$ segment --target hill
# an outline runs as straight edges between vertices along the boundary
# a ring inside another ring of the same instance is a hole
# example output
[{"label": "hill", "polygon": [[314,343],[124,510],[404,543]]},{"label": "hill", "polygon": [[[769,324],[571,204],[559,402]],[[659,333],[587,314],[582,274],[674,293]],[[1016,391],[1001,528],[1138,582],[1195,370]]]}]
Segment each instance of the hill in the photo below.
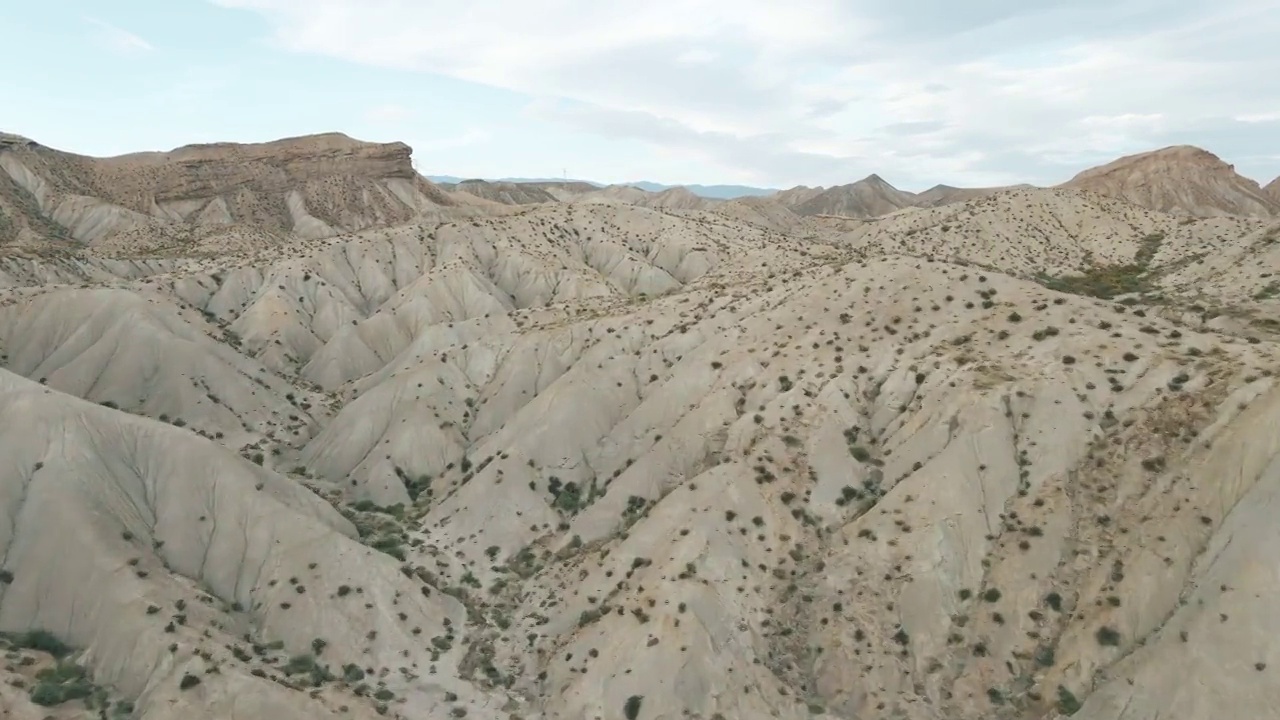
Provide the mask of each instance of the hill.
[{"label": "hill", "polygon": [[773,189],[739,185],[703,185],[699,184],[679,185],[668,185],[645,181],[632,181],[624,184],[636,187],[651,192],[659,193],[671,189],[682,188],[699,197],[718,200],[726,200],[750,197],[760,197],[769,196],[777,191]]},{"label": "hill", "polygon": [[1210,152],[1191,146],[1174,146],[1154,151],[1123,157],[1105,165],[1083,171],[1062,186],[1121,198],[1150,209],[1195,216],[1237,215],[1242,216],[1271,217],[1280,212],[1280,204],[1265,194],[1257,183],[1235,173],[1234,168]]},{"label": "hill", "polygon": [[[668,190],[681,188],[698,197],[723,200],[747,197],[761,197],[770,195],[776,192],[772,189],[738,185],[703,185],[699,184],[679,185],[664,184],[647,181],[636,181],[613,184],[632,187],[656,194]],[[572,180],[557,178],[498,178],[485,180],[491,183],[509,183],[525,185],[552,186],[585,186],[584,191],[588,188],[601,189],[609,184],[586,180]],[[469,179],[463,177],[444,175],[427,175],[427,180],[441,184],[456,185]]]},{"label": "hill", "polygon": [[916,194],[913,199],[913,205],[917,207],[935,207],[948,204],[986,197],[1007,190],[1023,189],[1033,187],[1029,185],[1022,185],[1006,187],[980,188],[961,188],[939,184],[921,193]]},{"label": "hill", "polygon": [[533,183],[492,182],[481,180],[467,180],[455,184],[442,186],[446,189],[466,193],[489,201],[512,205],[524,205],[556,201],[557,197],[547,190]]}]

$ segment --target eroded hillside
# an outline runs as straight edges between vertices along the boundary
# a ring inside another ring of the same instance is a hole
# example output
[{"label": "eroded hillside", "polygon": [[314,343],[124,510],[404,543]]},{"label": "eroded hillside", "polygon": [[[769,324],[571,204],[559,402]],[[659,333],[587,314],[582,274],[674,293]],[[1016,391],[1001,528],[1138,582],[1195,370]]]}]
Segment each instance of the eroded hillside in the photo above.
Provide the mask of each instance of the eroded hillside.
[{"label": "eroded hillside", "polygon": [[437,214],[312,240],[264,225],[273,242],[208,254],[172,248],[123,258],[51,237],[42,253],[9,252],[0,263],[0,624],[8,649],[0,708],[18,718],[177,717],[598,719],[727,718],[1086,719],[1272,717],[1280,705],[1270,518],[1280,483],[1280,390],[1276,386],[1276,226],[1260,219],[1175,217],[1090,193],[1022,188],[835,226],[800,219],[771,200],[737,202],[735,213],[612,202],[540,202],[515,210],[476,203],[464,220]]}]

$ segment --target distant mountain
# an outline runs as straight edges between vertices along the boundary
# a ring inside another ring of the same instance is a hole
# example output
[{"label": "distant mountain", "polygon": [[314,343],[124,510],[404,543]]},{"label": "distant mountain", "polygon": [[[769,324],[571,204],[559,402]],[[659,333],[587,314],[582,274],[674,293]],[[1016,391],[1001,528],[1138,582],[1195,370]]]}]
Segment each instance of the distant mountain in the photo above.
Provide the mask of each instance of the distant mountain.
[{"label": "distant mountain", "polygon": [[714,199],[733,199],[743,197],[761,197],[771,195],[777,192],[777,189],[762,188],[738,185],[668,185],[646,181],[621,183],[651,192],[660,192],[671,189],[681,187],[700,197]]},{"label": "distant mountain", "polygon": [[[650,192],[657,193],[676,188],[683,188],[699,197],[713,199],[732,199],[742,197],[762,197],[778,192],[774,189],[735,185],[672,185],[656,183],[647,180],[614,184],[633,187]],[[427,179],[433,182],[452,185],[468,181],[483,180],[494,183],[541,184],[587,184],[600,188],[608,186],[603,183],[587,180],[556,178],[469,178],[447,175],[427,175]]]},{"label": "distant mountain", "polygon": [[[700,201],[765,198],[799,216],[829,215],[857,218],[879,217],[908,207],[932,207],[986,197],[997,192],[1030,186],[967,188],[939,185],[918,193],[898,189],[874,173],[857,182],[831,187],[798,187],[782,190],[741,185],[672,185],[647,181],[606,184],[594,181],[553,178],[518,178],[480,179],[443,175],[426,176],[428,180],[471,194],[509,204],[525,204],[559,200],[593,198],[668,209],[706,209]],[[1200,216],[1231,215],[1266,217],[1280,216],[1280,177],[1265,187],[1234,172],[1234,167],[1203,149],[1182,145],[1125,157],[1082,172],[1058,187],[1096,192],[1156,210]],[[752,207],[747,214],[755,215],[758,211]]]},{"label": "distant mountain", "polygon": [[520,178],[516,177],[486,178],[466,177],[447,175],[426,175],[426,179],[439,184],[455,184],[474,181],[483,181],[493,183],[544,184],[583,183],[598,187],[604,187],[604,184],[591,181],[559,178]]},{"label": "distant mountain", "polygon": [[914,204],[915,194],[899,190],[877,175],[873,174],[855,183],[834,187],[824,190],[792,207],[793,211],[802,216],[825,215],[835,215],[849,217],[877,217]]},{"label": "distant mountain", "polygon": [[465,180],[454,184],[443,184],[448,188],[488,200],[509,205],[528,205],[556,201],[558,198],[536,183],[522,183],[501,181]]},{"label": "distant mountain", "polygon": [[940,184],[916,195],[912,204],[918,207],[934,207],[947,204],[985,197],[1000,191],[1033,187],[1025,184],[1011,186],[978,188],[961,188]]},{"label": "distant mountain", "polygon": [[812,187],[802,185],[779,191],[770,197],[783,206],[793,210],[801,204],[825,192],[827,189],[821,186]]}]

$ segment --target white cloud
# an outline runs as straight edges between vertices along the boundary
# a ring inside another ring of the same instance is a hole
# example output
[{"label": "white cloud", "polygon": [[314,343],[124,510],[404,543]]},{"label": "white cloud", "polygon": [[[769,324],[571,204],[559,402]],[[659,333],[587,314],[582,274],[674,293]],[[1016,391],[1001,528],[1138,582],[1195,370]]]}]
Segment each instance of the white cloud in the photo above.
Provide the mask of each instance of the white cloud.
[{"label": "white cloud", "polygon": [[903,186],[1061,181],[1086,164],[1161,145],[1191,141],[1227,156],[1266,157],[1280,148],[1274,101],[1280,94],[1280,54],[1271,49],[1280,33],[1280,7],[1270,0],[1049,0],[982,0],[969,4],[938,0],[668,0],[629,4],[581,0],[428,3],[411,0],[210,0],[218,5],[256,10],[269,21],[276,44],[291,51],[331,56],[369,65],[430,72],[517,91],[541,100],[530,112],[602,135],[637,139],[699,157],[724,180],[754,179],[771,184],[847,182],[874,171]]},{"label": "white cloud", "polygon": [[371,108],[365,112],[364,118],[367,122],[389,124],[401,123],[407,120],[413,116],[413,112],[409,109],[399,104],[390,103],[381,105]]},{"label": "white cloud", "polygon": [[94,39],[101,45],[114,52],[125,54],[134,54],[152,51],[154,48],[148,41],[137,35],[105,21],[87,16],[84,21],[94,27]]},{"label": "white cloud", "polygon": [[409,143],[414,150],[412,161],[416,171],[423,174],[430,174],[435,171],[436,155],[463,148],[478,145],[489,141],[491,137],[489,131],[481,128],[472,128],[459,135],[413,142]]},{"label": "white cloud", "polygon": [[1238,115],[1234,119],[1243,123],[1271,123],[1280,122],[1280,109],[1272,112],[1266,112]]},{"label": "white cloud", "polygon": [[488,141],[491,136],[488,131],[480,128],[472,128],[457,136],[438,138],[414,144],[415,152],[419,154],[460,148],[475,145]]}]

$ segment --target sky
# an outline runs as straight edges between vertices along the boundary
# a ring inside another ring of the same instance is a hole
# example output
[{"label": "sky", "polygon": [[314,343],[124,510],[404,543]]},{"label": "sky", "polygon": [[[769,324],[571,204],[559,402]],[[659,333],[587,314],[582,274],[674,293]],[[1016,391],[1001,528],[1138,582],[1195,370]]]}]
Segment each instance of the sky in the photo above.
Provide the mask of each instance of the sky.
[{"label": "sky", "polygon": [[1128,154],[1181,143],[1203,146],[1263,184],[1280,175],[1280,5],[1276,0],[657,0],[638,2],[573,0],[45,0],[6,3],[0,58],[0,130],[22,134],[51,147],[91,155],[167,149],[194,142],[257,141],[336,130],[362,140],[408,142],[422,174],[474,177],[575,177],[605,182],[730,183],[770,187],[844,184],[875,173],[902,189],[1063,182],[1080,170]]}]

